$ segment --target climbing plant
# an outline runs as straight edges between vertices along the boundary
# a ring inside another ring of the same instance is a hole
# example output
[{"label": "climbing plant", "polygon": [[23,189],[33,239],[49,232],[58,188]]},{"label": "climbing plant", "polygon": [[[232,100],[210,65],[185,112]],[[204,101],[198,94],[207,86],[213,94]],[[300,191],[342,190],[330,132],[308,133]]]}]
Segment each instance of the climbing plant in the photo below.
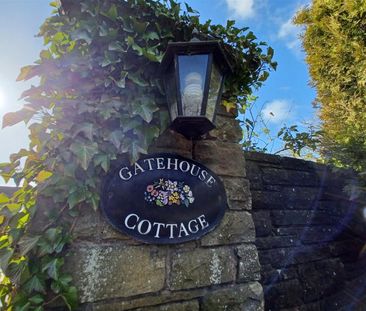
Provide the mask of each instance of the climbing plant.
[{"label": "climbing plant", "polygon": [[243,103],[253,89],[260,87],[276,64],[272,61],[273,51],[263,42],[258,43],[253,33],[246,28],[236,28],[233,21],[228,21],[226,26],[200,23],[198,13],[187,5],[183,7],[175,1],[131,0],[84,0],[51,2],[55,13],[41,26],[39,35],[44,39],[45,47],[34,64],[21,69],[18,81],[39,77],[39,82],[23,93],[22,97],[26,103],[20,111],[8,113],[3,117],[3,128],[21,122],[28,124],[30,142],[28,148],[10,156],[10,162],[0,164],[0,173],[5,180],[13,180],[19,187],[12,197],[0,193],[0,260],[1,264],[0,291],[0,301],[2,310],[44,310],[50,306],[62,304],[70,310],[77,307],[77,290],[72,284],[72,277],[63,270],[64,258],[73,235],[73,231],[80,209],[98,209],[101,179],[119,159],[127,156],[133,161],[148,150],[149,145],[169,125],[159,67],[160,62],[169,41],[186,41],[191,39],[193,29],[197,29],[202,39],[221,39],[233,65],[234,73],[228,78],[224,95],[227,109],[234,107],[236,103]]}]

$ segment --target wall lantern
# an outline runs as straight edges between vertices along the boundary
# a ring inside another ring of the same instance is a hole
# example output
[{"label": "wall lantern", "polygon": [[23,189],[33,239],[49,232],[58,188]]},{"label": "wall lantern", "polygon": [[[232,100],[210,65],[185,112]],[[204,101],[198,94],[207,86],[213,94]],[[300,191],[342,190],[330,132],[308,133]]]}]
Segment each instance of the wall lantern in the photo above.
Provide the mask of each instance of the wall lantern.
[{"label": "wall lantern", "polygon": [[188,42],[172,42],[168,43],[167,50],[162,61],[162,68],[164,76],[165,88],[171,121],[171,128],[189,138],[197,138],[201,136],[214,128],[216,109],[221,98],[225,75],[232,71],[220,42],[216,40],[202,41],[195,38]]}]

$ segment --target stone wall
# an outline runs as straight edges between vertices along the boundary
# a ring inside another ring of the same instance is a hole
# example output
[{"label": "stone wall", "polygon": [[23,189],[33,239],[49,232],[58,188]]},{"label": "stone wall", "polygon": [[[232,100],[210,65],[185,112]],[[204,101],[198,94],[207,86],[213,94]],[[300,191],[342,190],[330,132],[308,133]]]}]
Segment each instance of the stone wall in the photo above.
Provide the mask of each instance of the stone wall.
[{"label": "stone wall", "polygon": [[151,152],[172,152],[197,160],[211,169],[220,176],[225,186],[228,198],[228,209],[219,227],[199,240],[177,245],[160,246],[143,244],[113,230],[100,214],[87,211],[78,218],[74,233],[76,237],[67,261],[67,267],[72,274],[79,290],[81,306],[81,310],[136,310],[147,311],[160,310],[173,311],[263,310],[263,290],[259,282],[260,272],[257,250],[254,244],[255,238],[255,229],[251,214],[251,205],[248,181],[245,176],[245,165],[244,156],[238,142],[241,138],[241,130],[234,116],[223,111],[217,117],[218,129],[211,132],[210,136],[194,143],[168,130],[151,149]]},{"label": "stone wall", "polygon": [[328,167],[301,160],[257,153],[246,153],[246,167],[251,190],[253,205],[253,216],[256,228],[256,241],[261,267],[261,282],[264,288],[265,310],[366,310],[366,256],[361,252],[366,240],[365,220],[362,201],[354,195],[344,192],[344,187],[356,182],[351,172],[335,171]]}]

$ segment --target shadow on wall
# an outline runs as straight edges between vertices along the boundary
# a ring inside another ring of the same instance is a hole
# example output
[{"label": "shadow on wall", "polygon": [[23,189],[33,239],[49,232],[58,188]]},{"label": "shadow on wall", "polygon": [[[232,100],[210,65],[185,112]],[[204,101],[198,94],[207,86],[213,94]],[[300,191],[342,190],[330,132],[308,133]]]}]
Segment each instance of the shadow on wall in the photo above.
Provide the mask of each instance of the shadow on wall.
[{"label": "shadow on wall", "polygon": [[253,216],[256,228],[256,240],[261,266],[261,282],[264,288],[266,310],[366,310],[366,254],[361,253],[366,241],[366,221],[363,215],[364,203],[353,193],[345,193],[344,186],[358,183],[354,174],[349,171],[332,172],[332,168],[307,161],[258,153],[247,152],[246,157],[247,176],[250,181],[253,206]]}]

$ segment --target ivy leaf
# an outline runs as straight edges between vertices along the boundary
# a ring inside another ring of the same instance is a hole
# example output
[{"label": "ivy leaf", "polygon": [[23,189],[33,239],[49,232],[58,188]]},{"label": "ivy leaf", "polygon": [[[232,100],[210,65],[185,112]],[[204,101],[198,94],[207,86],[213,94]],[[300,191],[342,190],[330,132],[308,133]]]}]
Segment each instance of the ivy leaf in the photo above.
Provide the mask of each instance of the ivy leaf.
[{"label": "ivy leaf", "polygon": [[232,110],[236,108],[236,104],[235,103],[224,100],[223,99],[222,103],[228,113]]},{"label": "ivy leaf", "polygon": [[78,204],[82,202],[86,199],[86,196],[85,191],[81,190],[76,190],[78,191],[75,191],[70,194],[69,194],[67,202],[69,204],[70,210]]},{"label": "ivy leaf", "polygon": [[10,248],[4,248],[0,249],[0,267],[3,272],[5,272],[9,264],[9,262],[14,252],[15,251]]},{"label": "ivy leaf", "polygon": [[106,173],[107,172],[108,172],[110,165],[110,157],[106,154],[100,154],[96,156],[95,157],[93,161],[93,162],[95,166],[100,165]]},{"label": "ivy leaf", "polygon": [[9,198],[3,193],[0,193],[0,204],[3,204],[9,202]]},{"label": "ivy leaf", "polygon": [[123,132],[120,130],[116,130],[112,132],[111,132],[108,137],[109,141],[119,150],[121,145],[122,138],[124,137]]},{"label": "ivy leaf", "polygon": [[101,14],[110,19],[113,21],[117,20],[118,14],[117,8],[115,4],[112,4],[108,11],[106,12],[101,12]]},{"label": "ivy leaf", "polygon": [[153,117],[153,113],[158,110],[158,108],[153,102],[149,101],[147,101],[147,102],[139,104],[135,106],[135,114],[136,114],[142,117],[142,119],[149,123],[152,121]]},{"label": "ivy leaf", "polygon": [[30,303],[31,301],[32,303],[37,305],[42,303],[44,300],[44,299],[40,294],[36,294],[38,295],[33,296],[30,298],[29,299]]},{"label": "ivy leaf", "polygon": [[35,178],[35,180],[39,183],[40,183],[46,180],[53,175],[52,172],[46,171],[47,170],[43,170],[39,172]]},{"label": "ivy leaf", "polygon": [[88,44],[90,44],[92,40],[92,38],[88,31],[84,29],[77,29],[70,34],[72,40],[83,40]]},{"label": "ivy leaf", "polygon": [[31,279],[30,279],[25,283],[23,287],[24,291],[30,294],[34,291],[36,291],[45,294],[45,286],[44,281],[41,280],[37,275],[33,275]]},{"label": "ivy leaf", "polygon": [[79,124],[76,124],[72,129],[74,133],[72,137],[75,138],[79,133],[83,133],[84,135],[87,139],[92,140],[93,138],[93,124],[91,123],[83,123]]},{"label": "ivy leaf", "polygon": [[38,71],[36,69],[38,66],[29,65],[21,68],[21,71],[16,80],[17,81],[28,80],[37,75],[38,73]]},{"label": "ivy leaf", "polygon": [[77,290],[76,287],[72,286],[68,288],[67,291],[62,294],[62,297],[66,304],[69,310],[73,310],[77,308],[78,304],[77,294]]},{"label": "ivy leaf", "polygon": [[56,280],[58,280],[59,272],[60,268],[64,263],[63,259],[59,258],[56,258],[50,261],[42,267],[42,272],[47,271],[48,276],[53,279]]},{"label": "ivy leaf", "polygon": [[77,157],[78,161],[81,165],[84,170],[87,170],[88,167],[90,162],[93,157],[98,151],[98,147],[97,143],[87,144],[82,144],[75,142],[71,144],[70,149]]},{"label": "ivy leaf", "polygon": [[41,236],[38,235],[34,236],[28,236],[24,235],[19,241],[18,244],[20,248],[20,252],[22,256],[25,256],[30,250],[34,248],[38,242]]},{"label": "ivy leaf", "polygon": [[20,110],[19,111],[6,113],[3,117],[2,128],[6,128],[5,127],[14,125],[22,121],[27,122],[29,121],[34,114],[35,113],[27,109],[24,108]]}]

